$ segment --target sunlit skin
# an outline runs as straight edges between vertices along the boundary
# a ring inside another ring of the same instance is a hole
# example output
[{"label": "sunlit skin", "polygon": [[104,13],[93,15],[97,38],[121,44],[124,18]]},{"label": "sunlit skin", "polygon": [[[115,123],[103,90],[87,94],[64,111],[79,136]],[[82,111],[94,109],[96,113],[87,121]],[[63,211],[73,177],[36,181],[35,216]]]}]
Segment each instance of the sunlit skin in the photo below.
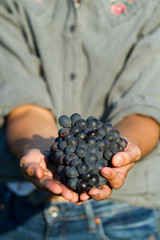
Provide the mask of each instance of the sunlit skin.
[{"label": "sunlit skin", "polygon": [[128,172],[134,165],[136,161],[138,161],[154,149],[159,139],[159,124],[151,118],[139,115],[133,115],[124,119],[115,126],[119,131],[122,137],[127,138],[128,144],[124,152],[120,152],[115,155],[112,160],[113,168],[106,167],[101,170],[102,175],[108,179],[110,185],[105,185],[99,188],[101,189],[93,188],[87,193],[78,194],[72,191],[54,178],[53,171],[48,169],[47,164],[46,151],[49,151],[51,145],[58,134],[56,122],[51,111],[43,108],[31,105],[24,105],[13,110],[7,117],[7,137],[10,148],[20,160],[20,165],[23,173],[26,179],[34,184],[38,188],[42,189],[51,193],[61,195],[64,199],[76,204],[80,204],[90,198],[92,198],[98,201],[109,198],[112,192],[112,189],[119,189],[124,183]]}]

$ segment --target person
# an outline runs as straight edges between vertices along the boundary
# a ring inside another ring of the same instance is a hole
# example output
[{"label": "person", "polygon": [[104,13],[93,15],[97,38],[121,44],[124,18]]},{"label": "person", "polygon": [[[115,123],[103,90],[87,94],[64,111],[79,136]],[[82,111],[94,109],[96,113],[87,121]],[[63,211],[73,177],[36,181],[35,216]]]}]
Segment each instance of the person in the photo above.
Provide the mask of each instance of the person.
[{"label": "person", "polygon": [[[119,1],[109,0],[76,1],[36,0],[0,0],[0,125],[0,165],[0,240],[23,239],[64,239],[68,240],[77,239],[96,239],[147,240],[160,239],[159,233],[160,193],[158,184],[159,180],[159,148],[160,97],[159,93],[160,85],[159,78],[160,46],[159,42],[160,32],[160,8],[158,0],[123,0]],[[53,172],[47,168],[47,153],[58,134],[57,118],[63,114],[70,115],[74,113],[78,113],[85,118],[92,115],[103,121],[109,121],[129,143],[124,152],[117,153],[112,160],[113,168],[106,167],[101,170],[102,175],[108,180],[109,184],[104,185],[100,189],[94,188],[87,193],[78,194],[68,188],[54,178]]]}]

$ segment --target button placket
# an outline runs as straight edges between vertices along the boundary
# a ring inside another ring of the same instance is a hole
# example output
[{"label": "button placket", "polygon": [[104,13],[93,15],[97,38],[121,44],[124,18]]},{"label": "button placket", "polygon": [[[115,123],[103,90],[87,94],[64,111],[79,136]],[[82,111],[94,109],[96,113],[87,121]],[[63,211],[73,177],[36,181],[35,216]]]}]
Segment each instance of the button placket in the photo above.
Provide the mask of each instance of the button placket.
[{"label": "button placket", "polygon": [[64,55],[64,74],[63,93],[64,91],[63,98],[63,112],[70,112],[70,109],[73,109],[74,101],[73,102],[74,96],[74,90],[77,83],[78,78],[77,69],[77,58],[76,54],[78,29],[78,20],[76,7],[72,4],[76,3],[72,0],[71,8],[71,14],[69,15],[65,30],[65,36]]}]

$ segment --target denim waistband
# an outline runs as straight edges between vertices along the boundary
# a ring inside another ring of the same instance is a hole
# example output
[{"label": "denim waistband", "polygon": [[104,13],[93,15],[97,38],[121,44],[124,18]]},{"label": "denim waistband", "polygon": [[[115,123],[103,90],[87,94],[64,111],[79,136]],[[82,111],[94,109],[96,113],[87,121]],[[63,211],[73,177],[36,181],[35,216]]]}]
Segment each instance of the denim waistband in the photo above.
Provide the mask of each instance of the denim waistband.
[{"label": "denim waistband", "polygon": [[[49,231],[51,235],[56,233],[57,229],[61,229],[65,226],[72,226],[72,224],[76,226],[82,224],[83,224],[83,231],[85,226],[88,230],[87,230],[94,235],[98,234],[102,240],[117,239],[138,239],[144,240],[149,239],[143,236],[154,236],[156,240],[160,239],[158,235],[159,228],[158,225],[160,209],[147,209],[126,204],[109,202],[108,200],[100,201],[89,200],[82,204],[78,205],[68,202],[44,201],[38,204],[32,202],[29,197],[21,197],[17,196],[4,186],[2,187],[0,184],[0,204],[4,203],[5,207],[5,216],[1,215],[2,219],[1,224],[4,222],[3,218],[9,221],[13,219],[22,225],[27,222],[32,222],[36,221],[40,225],[45,222],[44,226],[47,226],[47,231]],[[3,230],[4,226],[0,226],[2,232]],[[136,236],[132,238],[129,238],[128,236]],[[79,230],[81,231],[81,226],[79,226]],[[122,236],[121,238],[118,236]]]}]

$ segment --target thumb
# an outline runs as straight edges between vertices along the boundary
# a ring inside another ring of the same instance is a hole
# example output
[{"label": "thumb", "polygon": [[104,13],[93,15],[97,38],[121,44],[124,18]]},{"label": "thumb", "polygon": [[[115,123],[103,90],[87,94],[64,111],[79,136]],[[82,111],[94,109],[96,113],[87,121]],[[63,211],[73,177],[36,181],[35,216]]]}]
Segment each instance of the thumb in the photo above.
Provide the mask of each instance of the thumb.
[{"label": "thumb", "polygon": [[30,163],[29,165],[25,167],[23,165],[22,169],[23,173],[25,176],[25,177],[29,176],[27,177],[31,177],[35,178],[40,179],[44,176],[44,172],[43,169],[39,164],[35,163]]}]

